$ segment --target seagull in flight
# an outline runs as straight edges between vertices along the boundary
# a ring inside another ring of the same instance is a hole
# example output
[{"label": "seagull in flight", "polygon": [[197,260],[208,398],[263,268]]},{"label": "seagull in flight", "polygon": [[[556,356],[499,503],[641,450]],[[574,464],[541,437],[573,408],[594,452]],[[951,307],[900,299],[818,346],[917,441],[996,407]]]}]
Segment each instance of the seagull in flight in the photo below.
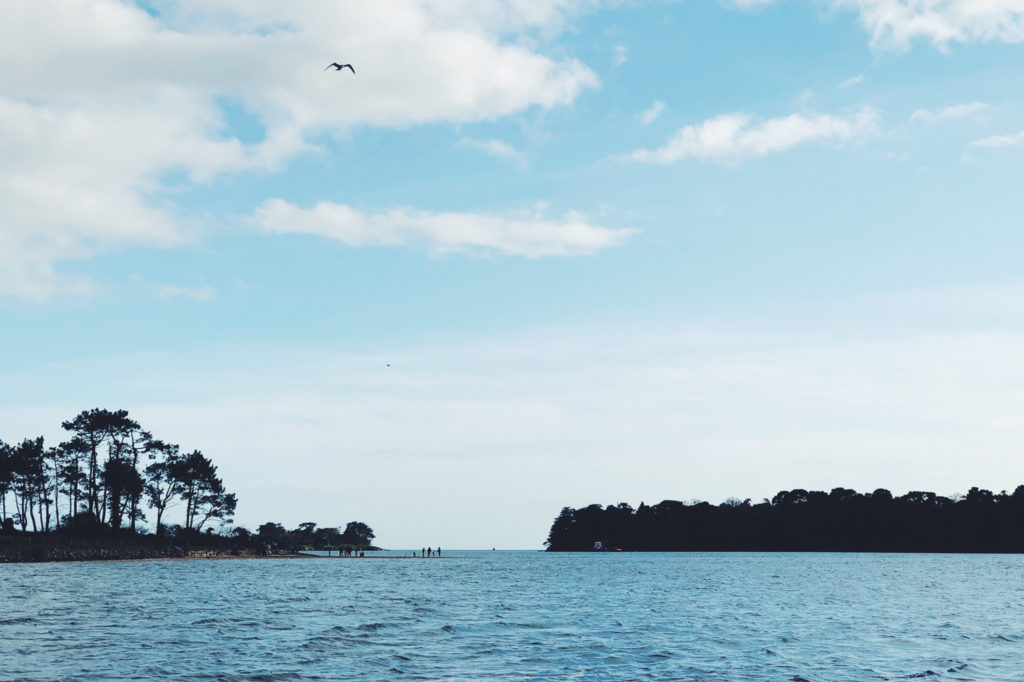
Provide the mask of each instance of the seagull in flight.
[{"label": "seagull in flight", "polygon": [[334,67],[336,71],[340,71],[346,68],[350,69],[354,75],[355,73],[354,69],[351,64],[338,64],[337,62],[333,62],[324,69],[325,72],[332,67]]}]

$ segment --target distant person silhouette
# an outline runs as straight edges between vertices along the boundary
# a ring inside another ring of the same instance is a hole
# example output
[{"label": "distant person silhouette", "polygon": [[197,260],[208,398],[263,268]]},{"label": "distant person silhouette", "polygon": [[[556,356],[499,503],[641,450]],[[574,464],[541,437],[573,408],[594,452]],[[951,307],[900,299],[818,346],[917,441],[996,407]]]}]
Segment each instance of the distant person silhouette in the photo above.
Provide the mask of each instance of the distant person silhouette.
[{"label": "distant person silhouette", "polygon": [[436,550],[436,554],[439,559],[441,556],[441,549],[439,546]]}]

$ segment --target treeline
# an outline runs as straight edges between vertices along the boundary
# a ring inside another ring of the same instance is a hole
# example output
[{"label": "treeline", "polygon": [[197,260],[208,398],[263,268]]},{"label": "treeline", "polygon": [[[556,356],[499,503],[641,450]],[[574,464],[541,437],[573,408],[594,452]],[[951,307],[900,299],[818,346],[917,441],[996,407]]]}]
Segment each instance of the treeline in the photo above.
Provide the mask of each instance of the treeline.
[{"label": "treeline", "polygon": [[123,528],[135,532],[138,524],[146,519],[146,510],[152,511],[157,536],[165,534],[164,516],[169,508],[183,505],[182,534],[197,534],[211,522],[230,523],[237,504],[236,495],[227,492],[213,462],[199,450],[184,453],[177,445],[156,438],[123,410],[91,409],[61,424],[69,439],[48,447],[42,436],[7,445],[0,439],[0,530],[10,533],[19,527],[22,532],[76,531],[86,534],[105,528],[115,532]]},{"label": "treeline", "polygon": [[[42,436],[10,444],[0,442],[0,561],[184,556],[189,548],[236,554],[282,554],[308,549],[369,549],[376,534],[366,523],[351,521],[343,529],[306,522],[289,531],[276,522],[265,523],[254,532],[230,525],[237,505],[237,496],[227,491],[214,463],[199,450],[184,453],[178,445],[157,438],[122,410],[85,410],[62,424],[68,440],[49,446]],[[167,523],[167,513],[173,509],[181,523]],[[142,524],[152,519],[155,533],[150,536]]]},{"label": "treeline", "polygon": [[577,509],[565,507],[554,521],[545,545],[549,551],[590,551],[596,549],[633,551],[841,551],[864,552],[1024,552],[1024,484],[1011,493],[994,493],[974,486],[967,494],[946,497],[918,490],[896,498],[885,488],[864,494],[840,487],[829,492],[800,490],[781,491],[773,498],[753,505],[750,500],[731,499],[718,505],[698,501],[691,504],[668,500],[652,506],[641,503],[635,511],[628,503],[603,507],[597,504]]},{"label": "treeline", "polygon": [[279,523],[269,522],[259,526],[255,535],[243,528],[237,528],[232,532],[238,539],[271,549],[281,549],[294,552],[304,550],[332,550],[341,548],[354,549],[370,549],[375,535],[373,530],[363,522],[354,521],[348,523],[343,531],[337,527],[317,527],[317,523],[309,522],[301,523],[296,529],[287,530]]}]

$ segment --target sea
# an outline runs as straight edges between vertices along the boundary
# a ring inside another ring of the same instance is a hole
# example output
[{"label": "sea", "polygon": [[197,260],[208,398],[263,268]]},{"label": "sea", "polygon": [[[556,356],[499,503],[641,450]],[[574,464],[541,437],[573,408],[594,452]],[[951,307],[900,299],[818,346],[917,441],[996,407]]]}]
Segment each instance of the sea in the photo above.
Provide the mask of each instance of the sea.
[{"label": "sea", "polygon": [[772,680],[799,681],[934,680],[1024,680],[1024,556],[996,555],[803,554],[799,553],[548,553],[529,551],[444,551],[444,558],[411,558],[412,550],[343,558],[59,563],[0,565],[0,680],[504,680]]}]

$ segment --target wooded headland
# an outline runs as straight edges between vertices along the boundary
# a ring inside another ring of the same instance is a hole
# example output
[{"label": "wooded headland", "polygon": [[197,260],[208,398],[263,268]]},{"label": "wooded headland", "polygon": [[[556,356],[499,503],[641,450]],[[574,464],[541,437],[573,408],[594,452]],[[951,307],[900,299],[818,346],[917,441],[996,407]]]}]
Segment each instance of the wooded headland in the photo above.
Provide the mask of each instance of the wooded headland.
[{"label": "wooded headland", "polygon": [[947,497],[917,490],[896,498],[885,488],[864,494],[840,487],[827,492],[798,489],[783,492],[759,503],[734,498],[715,506],[706,502],[687,503],[669,500],[650,506],[642,503],[636,510],[627,504],[602,507],[596,504],[577,509],[565,507],[553,522],[546,544],[548,551],[592,551],[596,549],[632,551],[819,551],[846,552],[1024,553],[1024,484],[1011,493],[971,488],[966,495]]},{"label": "wooded headland", "polygon": [[[0,440],[0,561],[127,559],[196,556],[263,556],[291,554],[304,549],[342,549],[352,551],[370,549],[375,532],[366,524],[355,520],[341,527],[320,527],[309,521],[290,531],[275,521],[264,523],[254,532],[232,524],[238,497],[228,492],[215,464],[200,449],[185,453],[178,445],[155,437],[124,410],[85,410],[61,424],[68,440],[48,447],[41,435],[12,445]],[[147,522],[154,522],[150,533]]]}]

